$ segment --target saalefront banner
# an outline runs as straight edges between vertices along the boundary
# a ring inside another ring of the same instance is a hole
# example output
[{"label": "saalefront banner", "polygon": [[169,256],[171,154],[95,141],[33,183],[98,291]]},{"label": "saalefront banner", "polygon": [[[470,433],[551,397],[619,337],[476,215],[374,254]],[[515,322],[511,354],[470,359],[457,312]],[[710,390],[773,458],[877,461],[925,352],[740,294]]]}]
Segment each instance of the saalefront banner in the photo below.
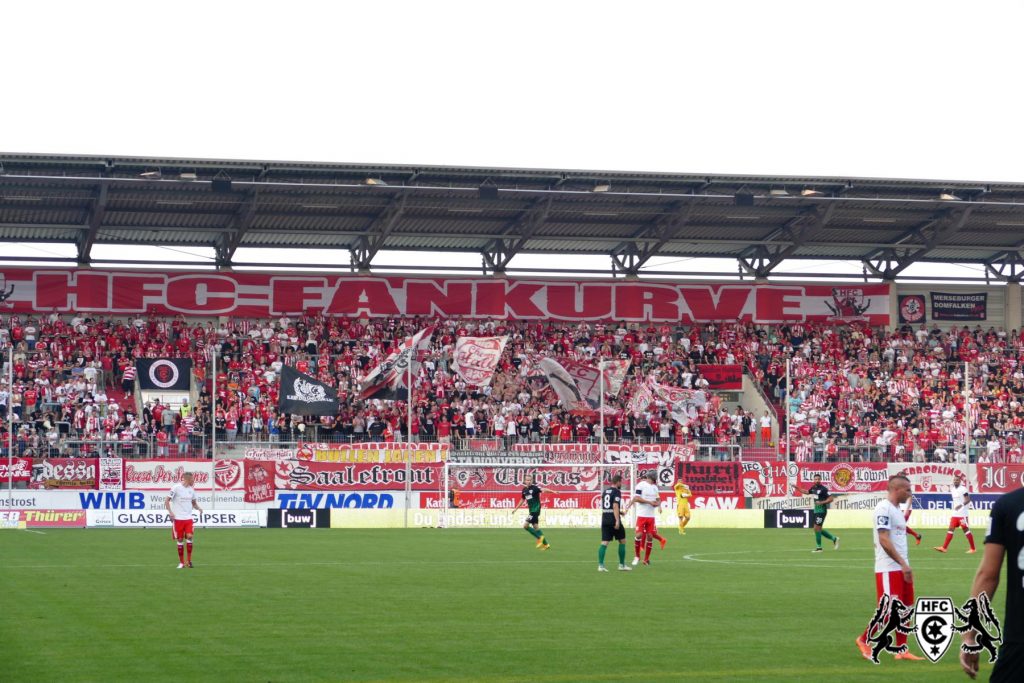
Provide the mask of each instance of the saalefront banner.
[{"label": "saalefront banner", "polygon": [[138,314],[255,317],[311,314],[378,317],[417,316],[464,318],[702,322],[736,320],[761,323],[792,321],[848,322],[861,321],[874,325],[889,324],[889,284],[821,285],[759,284],[746,283],[706,284],[641,281],[405,277],[401,276],[313,275],[246,272],[223,273],[7,268],[0,271],[11,292],[0,310],[19,313],[84,312],[114,315]]}]

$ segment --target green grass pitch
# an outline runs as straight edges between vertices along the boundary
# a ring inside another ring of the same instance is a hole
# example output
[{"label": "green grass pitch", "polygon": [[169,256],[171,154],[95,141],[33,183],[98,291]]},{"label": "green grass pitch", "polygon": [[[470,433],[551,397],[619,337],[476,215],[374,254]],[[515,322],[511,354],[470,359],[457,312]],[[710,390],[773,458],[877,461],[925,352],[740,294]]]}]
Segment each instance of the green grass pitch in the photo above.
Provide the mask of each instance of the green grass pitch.
[{"label": "green grass pitch", "polygon": [[[0,681],[558,681],[962,681],[954,646],[940,663],[883,661],[878,667],[862,659],[853,642],[875,607],[870,531],[840,530],[842,550],[811,555],[813,533],[799,530],[691,530],[684,538],[670,528],[668,548],[654,551],[651,567],[616,573],[614,548],[609,548],[609,574],[596,572],[597,530],[551,530],[551,551],[538,551],[526,532],[505,530],[197,530],[195,570],[176,570],[176,551],[167,530],[60,530],[0,532]],[[965,599],[980,555],[966,556],[963,537],[957,537],[948,556],[930,551],[943,532],[926,530],[924,545],[910,548],[918,595]],[[1002,617],[1003,595],[995,602]]]}]

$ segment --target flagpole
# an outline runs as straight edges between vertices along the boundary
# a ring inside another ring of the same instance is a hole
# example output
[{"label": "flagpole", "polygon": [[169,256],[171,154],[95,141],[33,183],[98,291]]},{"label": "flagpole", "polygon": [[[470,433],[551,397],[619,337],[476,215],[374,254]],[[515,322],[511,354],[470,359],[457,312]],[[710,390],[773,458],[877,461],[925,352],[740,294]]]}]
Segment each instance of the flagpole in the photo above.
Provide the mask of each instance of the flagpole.
[{"label": "flagpole", "polygon": [[13,450],[14,446],[13,421],[13,340],[9,340],[8,381],[7,415],[8,421],[8,509],[13,508]]},{"label": "flagpole", "polygon": [[215,472],[216,450],[216,413],[217,391],[217,351],[215,346],[212,346],[212,395],[210,420],[211,428],[211,509],[215,509],[216,505],[216,487]]},{"label": "flagpole", "polygon": [[786,438],[786,461],[791,462],[791,442],[789,397],[790,395],[790,375],[791,359],[787,358],[786,363],[786,372],[785,377],[786,381],[783,408],[784,406]]},{"label": "flagpole", "polygon": [[599,446],[600,462],[604,462],[605,450],[605,431],[604,410],[605,400],[604,377],[603,369],[605,360],[601,360],[598,367],[599,371],[599,387],[600,391],[599,406],[599,413],[600,435]]},{"label": "flagpole", "polygon": [[410,354],[408,366],[407,401],[407,424],[406,443],[411,444],[412,413],[413,401],[413,357],[417,352],[415,343],[410,350]]},{"label": "flagpole", "polygon": [[971,486],[975,478],[970,475],[972,470],[970,456],[970,446],[972,434],[970,409],[971,410],[970,402],[971,388],[969,374],[969,361],[964,361],[964,408],[965,450],[966,466],[968,474],[968,485]]}]

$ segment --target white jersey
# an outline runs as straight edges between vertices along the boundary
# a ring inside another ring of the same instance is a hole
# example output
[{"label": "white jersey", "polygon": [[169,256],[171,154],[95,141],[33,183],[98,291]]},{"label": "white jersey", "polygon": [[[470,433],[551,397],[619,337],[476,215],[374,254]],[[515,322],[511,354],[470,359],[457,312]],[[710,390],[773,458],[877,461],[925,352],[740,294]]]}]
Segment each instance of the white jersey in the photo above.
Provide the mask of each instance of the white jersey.
[{"label": "white jersey", "polygon": [[873,534],[875,553],[875,573],[883,573],[902,570],[900,564],[891,558],[879,543],[878,530],[888,530],[890,539],[897,553],[904,561],[909,563],[907,542],[906,523],[904,516],[898,507],[886,499],[877,505],[874,512]]},{"label": "white jersey", "polygon": [[192,518],[193,503],[196,495],[194,489],[183,484],[179,483],[173,486],[169,492],[168,496],[171,501],[171,515],[173,520],[188,520]]},{"label": "white jersey", "polygon": [[952,506],[951,517],[967,517],[970,507],[970,503],[965,500],[969,494],[969,490],[964,484],[952,488],[951,492],[952,502]]},{"label": "white jersey", "polygon": [[[638,496],[650,500],[656,500],[660,501],[660,492],[657,486],[645,480],[638,484],[634,493]],[[642,517],[651,518],[655,517],[655,506],[646,503],[638,501],[636,505],[637,511],[637,517]]]}]

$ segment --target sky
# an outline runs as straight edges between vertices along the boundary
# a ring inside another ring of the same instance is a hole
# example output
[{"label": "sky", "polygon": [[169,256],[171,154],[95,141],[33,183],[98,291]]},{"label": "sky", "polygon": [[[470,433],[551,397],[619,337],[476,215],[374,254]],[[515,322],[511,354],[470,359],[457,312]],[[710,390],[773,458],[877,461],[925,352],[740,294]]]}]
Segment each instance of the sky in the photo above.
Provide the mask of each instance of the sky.
[{"label": "sky", "polygon": [[551,2],[232,2],[49,2],[37,0],[0,5],[4,37],[0,108],[0,152],[13,152],[482,166],[728,174],[821,175],[1024,182],[1024,127],[1020,126],[1019,27],[1024,24],[1024,2],[739,2]]}]

